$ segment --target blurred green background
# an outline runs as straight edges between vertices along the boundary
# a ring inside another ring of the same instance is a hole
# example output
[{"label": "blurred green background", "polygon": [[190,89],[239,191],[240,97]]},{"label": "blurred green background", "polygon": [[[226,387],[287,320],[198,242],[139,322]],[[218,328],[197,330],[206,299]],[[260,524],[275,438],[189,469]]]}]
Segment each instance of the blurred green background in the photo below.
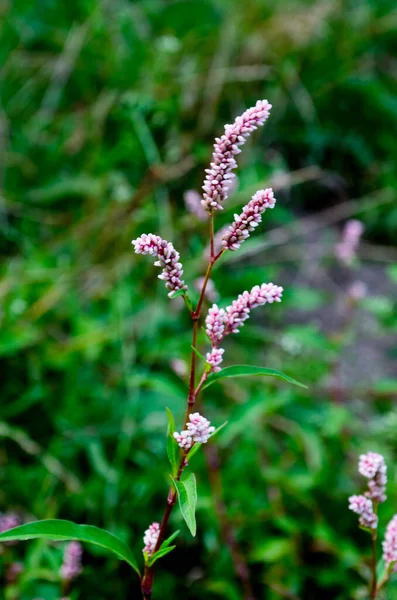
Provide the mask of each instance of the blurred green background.
[{"label": "blurred green background", "polygon": [[[0,513],[16,512],[23,520],[59,517],[109,528],[141,554],[143,530],[162,515],[168,484],[165,444],[166,406],[182,421],[186,395],[186,368],[190,347],[190,323],[179,298],[170,302],[150,260],[135,256],[129,242],[143,232],[154,232],[174,242],[181,255],[189,288],[203,274],[206,224],[185,209],[184,191],[201,187],[215,135],[260,97],[274,104],[269,122],[246,145],[239,159],[239,184],[216,223],[221,229],[258,188],[273,185],[279,203],[238,253],[229,253],[213,274],[222,306],[257,283],[272,281],[285,287],[283,304],[257,310],[239,335],[227,340],[224,365],[247,363],[279,369],[310,386],[306,391],[278,381],[231,380],[204,393],[205,413],[215,425],[230,421],[206,454],[193,459],[199,490],[197,538],[193,539],[175,509],[171,526],[181,529],[177,549],[159,563],[154,598],[247,599],[250,585],[257,600],[367,598],[369,540],[347,508],[347,496],[364,488],[355,466],[360,451],[383,451],[389,464],[389,502],[381,508],[381,532],[395,510],[397,494],[396,380],[397,202],[397,12],[394,0],[282,0],[276,3],[265,0],[70,0],[4,0],[1,5],[0,74],[0,358],[1,380],[0,433]],[[63,549],[41,541],[3,549],[0,598],[57,600],[60,596],[59,571]],[[138,582],[125,565],[94,549],[85,549],[83,574],[74,582],[71,599],[139,598]],[[355,262],[341,265],[334,255],[343,224],[353,217],[362,221],[366,229]],[[25,567],[16,583],[6,583],[8,565],[18,559]],[[235,571],[236,553],[250,572],[244,583]],[[356,297],[350,287],[358,280],[367,291]],[[397,599],[397,583],[389,587],[383,598]]]}]

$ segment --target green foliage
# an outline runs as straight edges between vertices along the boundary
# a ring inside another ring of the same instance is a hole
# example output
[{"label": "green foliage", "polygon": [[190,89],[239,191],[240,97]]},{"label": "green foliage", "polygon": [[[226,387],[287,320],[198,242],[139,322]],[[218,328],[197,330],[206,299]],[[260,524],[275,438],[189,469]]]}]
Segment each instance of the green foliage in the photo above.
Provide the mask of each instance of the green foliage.
[{"label": "green foliage", "polygon": [[[201,256],[207,244],[206,224],[184,210],[183,191],[200,188],[215,138],[236,115],[262,97],[274,105],[270,120],[239,155],[239,185],[218,220],[217,229],[227,224],[255,190],[272,184],[278,203],[239,252],[225,253],[212,276],[223,306],[254,285],[271,280],[285,287],[282,304],[255,310],[239,335],[226,339],[224,364],[264,364],[307,384],[307,390],[272,377],[225,378],[204,391],[200,409],[214,423],[228,422],[228,426],[193,458],[199,484],[196,539],[184,528],[172,553],[159,561],[153,598],[242,599],[242,591],[216,510],[218,495],[204,451],[219,446],[222,494],[230,523],[248,565],[257,600],[290,597],[340,600],[363,597],[370,547],[354,516],[347,511],[347,496],[362,490],[356,471],[357,454],[370,449],[384,452],[389,466],[391,507],[397,495],[396,460],[396,255],[397,214],[395,32],[395,0],[319,1],[211,0],[80,2],[8,0],[2,4],[0,112],[0,363],[2,396],[0,406],[0,512],[16,511],[25,520],[62,518],[102,526],[141,555],[143,533],[150,523],[160,519],[169,487],[167,451],[174,469],[177,447],[167,435],[166,405],[173,412],[179,431],[186,406],[186,367],[191,351],[190,319],[181,296],[170,301],[150,261],[135,259],[130,242],[143,232],[159,233],[179,249],[192,302],[197,300],[194,280],[204,274]],[[0,598],[59,600],[62,547],[40,540],[4,547],[0,560]],[[126,564],[96,545],[83,555],[84,573],[72,584],[71,600],[139,597],[139,586]],[[336,265],[333,253],[342,221],[357,216],[367,226],[358,262],[351,270]],[[356,278],[368,282],[368,297],[353,307],[345,306],[348,284]],[[9,563],[24,562],[24,573],[13,587],[5,581]],[[170,521],[171,532],[183,523],[176,509]],[[208,351],[206,336],[199,332],[199,354]],[[386,505],[381,508],[381,523],[392,517]],[[395,598],[396,582],[386,590]]]},{"label": "green foliage", "polygon": [[178,500],[181,512],[182,515],[193,537],[196,535],[196,515],[195,515],[197,500],[197,492],[195,475],[191,473],[179,481],[173,480],[174,485],[177,492]]},{"label": "green foliage", "polygon": [[208,376],[207,380],[203,386],[203,389],[207,388],[215,382],[225,378],[246,377],[251,376],[274,377],[279,378],[300,387],[307,387],[292,378],[287,376],[280,372],[272,369],[247,365],[233,365],[235,366],[225,367],[220,371],[212,373]]},{"label": "green foliage", "polygon": [[138,566],[135,558],[131,551],[121,540],[109,532],[90,525],[79,525],[66,520],[51,519],[28,523],[14,528],[0,534],[0,542],[23,541],[34,539],[43,539],[57,541],[65,541],[75,540],[97,545],[115,554],[119,559],[124,560],[139,574]]}]

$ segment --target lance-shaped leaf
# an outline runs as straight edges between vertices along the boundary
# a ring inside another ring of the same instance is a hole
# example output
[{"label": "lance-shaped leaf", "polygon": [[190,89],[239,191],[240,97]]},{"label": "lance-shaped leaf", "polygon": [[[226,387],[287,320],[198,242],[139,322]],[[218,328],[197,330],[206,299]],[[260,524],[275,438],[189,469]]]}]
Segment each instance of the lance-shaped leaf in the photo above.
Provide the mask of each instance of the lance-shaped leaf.
[{"label": "lance-shaped leaf", "polygon": [[226,378],[231,378],[252,376],[275,377],[286,381],[297,386],[305,388],[308,387],[294,379],[276,370],[256,366],[244,365],[236,365],[223,368],[221,371],[212,373],[211,372],[203,386],[203,390],[217,381]]},{"label": "lance-shaped leaf", "polygon": [[52,519],[28,523],[11,529],[0,534],[0,542],[19,541],[23,541],[33,539],[46,539],[56,541],[62,541],[77,540],[81,542],[87,542],[102,547],[116,555],[120,559],[126,561],[139,575],[139,569],[135,558],[131,550],[127,547],[125,543],[108,531],[89,525],[80,525],[69,521],[63,520]]},{"label": "lance-shaped leaf", "polygon": [[196,480],[194,475],[192,472],[182,481],[173,480],[175,487],[176,487],[181,513],[193,537],[196,535],[196,522],[195,513],[197,501],[197,495]]}]

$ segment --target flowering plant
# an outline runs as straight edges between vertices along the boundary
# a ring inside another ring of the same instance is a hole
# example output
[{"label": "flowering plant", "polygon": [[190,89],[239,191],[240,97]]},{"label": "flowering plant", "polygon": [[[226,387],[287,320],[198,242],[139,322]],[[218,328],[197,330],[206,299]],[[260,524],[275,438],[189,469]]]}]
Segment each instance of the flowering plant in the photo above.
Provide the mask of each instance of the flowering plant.
[{"label": "flowering plant", "polygon": [[387,498],[385,494],[387,479],[387,467],[383,456],[371,451],[360,456],[358,466],[359,473],[368,479],[368,489],[364,494],[354,495],[349,498],[349,509],[358,514],[360,527],[371,535],[372,543],[371,575],[370,588],[370,599],[374,600],[379,592],[388,581],[393,571],[397,571],[397,514],[395,514],[387,526],[384,540],[382,544],[383,553],[381,562],[378,566],[377,557],[378,517],[378,510],[379,504],[384,502]]},{"label": "flowering plant", "polygon": [[[259,224],[265,211],[274,208],[276,202],[271,188],[257,191],[223,234],[218,249],[214,232],[214,221],[217,212],[221,211],[230,191],[235,176],[233,170],[237,167],[236,158],[248,136],[268,119],[271,106],[265,99],[238,116],[232,125],[226,125],[224,134],[215,140],[212,162],[206,172],[200,210],[207,215],[209,226],[209,256],[207,270],[202,280],[197,303],[194,307],[183,277],[183,269],[179,253],[171,243],[154,234],[143,234],[132,242],[136,253],[153,257],[161,272],[159,276],[164,282],[170,298],[182,297],[190,313],[192,324],[192,344],[186,411],[182,431],[176,431],[173,415],[167,409],[168,419],[167,452],[171,467],[170,487],[162,520],[153,522],[144,533],[144,571],[142,575],[132,552],[124,543],[110,532],[88,525],[79,525],[67,521],[57,520],[40,521],[16,527],[0,535],[0,542],[38,538],[57,540],[75,540],[92,543],[106,548],[128,563],[139,574],[143,599],[151,599],[156,565],[157,561],[175,548],[173,544],[178,532],[165,539],[169,519],[174,506],[178,500],[182,515],[192,535],[196,534],[195,510],[197,497],[196,481],[193,473],[185,472],[195,453],[215,435],[223,425],[217,429],[201,413],[193,411],[201,391],[223,377],[237,377],[253,375],[278,377],[296,385],[302,385],[280,372],[268,368],[244,365],[221,367],[225,350],[221,346],[228,335],[238,333],[253,308],[282,301],[283,288],[272,283],[263,283],[243,292],[228,306],[222,308],[215,304],[210,307],[205,318],[205,330],[210,346],[204,357],[198,349],[199,324],[202,317],[202,310],[213,267],[225,252],[237,250]],[[75,565],[70,557],[80,556],[77,546],[69,546],[69,558],[65,561],[64,578],[68,581],[78,574],[80,567]],[[198,360],[202,361],[202,371],[198,377]]]}]

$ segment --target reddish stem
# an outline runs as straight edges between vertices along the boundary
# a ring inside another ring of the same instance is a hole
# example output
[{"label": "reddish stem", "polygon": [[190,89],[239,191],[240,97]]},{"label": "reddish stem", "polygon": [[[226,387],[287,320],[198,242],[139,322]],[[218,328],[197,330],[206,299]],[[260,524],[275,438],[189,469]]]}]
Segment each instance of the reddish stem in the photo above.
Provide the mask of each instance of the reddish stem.
[{"label": "reddish stem", "polygon": [[[209,222],[210,246],[210,258],[203,284],[200,293],[196,309],[191,312],[191,316],[193,323],[191,360],[190,369],[188,399],[184,425],[185,427],[192,409],[199,393],[208,376],[208,372],[205,370],[197,387],[195,387],[196,373],[196,353],[198,326],[201,315],[201,310],[205,295],[206,288],[215,262],[220,258],[224,251],[222,249],[215,257],[214,252],[214,220],[213,215],[210,215]],[[161,522],[159,536],[154,551],[157,552],[164,538],[169,519],[177,497],[177,493],[172,486],[168,492],[167,505]],[[152,592],[156,563],[150,567],[146,565],[141,583],[141,589],[144,600],[150,600],[152,596]],[[186,465],[186,456],[188,451],[184,450],[175,480],[179,481]]]}]

